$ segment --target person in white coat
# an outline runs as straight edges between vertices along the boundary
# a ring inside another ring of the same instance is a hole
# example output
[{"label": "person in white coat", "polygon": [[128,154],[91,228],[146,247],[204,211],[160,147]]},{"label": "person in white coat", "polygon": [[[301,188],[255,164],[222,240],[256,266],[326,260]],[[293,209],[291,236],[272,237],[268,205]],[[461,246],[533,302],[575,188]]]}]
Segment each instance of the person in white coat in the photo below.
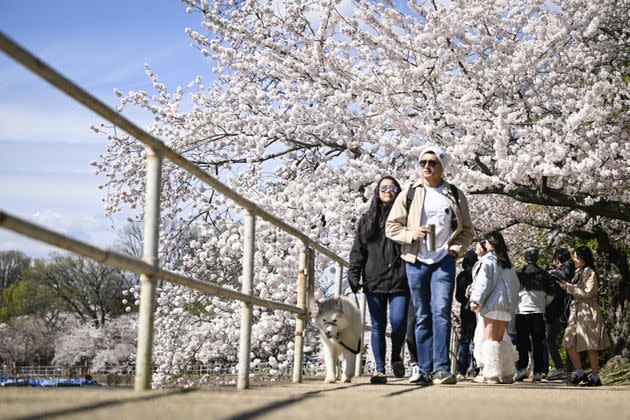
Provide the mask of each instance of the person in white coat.
[{"label": "person in white coat", "polygon": [[482,346],[481,355],[484,382],[491,383],[513,383],[516,371],[515,360],[515,349],[506,334],[507,323],[516,313],[518,302],[519,281],[508,255],[508,250],[503,237],[499,231],[492,231],[485,234],[487,254],[482,257],[478,277],[473,283],[470,300],[470,309],[483,316],[484,334],[484,341]]}]

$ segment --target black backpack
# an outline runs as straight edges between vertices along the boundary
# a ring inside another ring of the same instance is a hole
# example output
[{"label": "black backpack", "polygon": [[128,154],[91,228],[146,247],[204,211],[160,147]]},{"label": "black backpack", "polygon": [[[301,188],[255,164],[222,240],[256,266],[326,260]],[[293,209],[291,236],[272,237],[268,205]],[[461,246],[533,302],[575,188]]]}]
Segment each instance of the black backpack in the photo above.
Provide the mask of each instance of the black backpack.
[{"label": "black backpack", "polygon": [[[414,198],[416,187],[410,186],[407,193],[406,200],[406,209],[408,213]],[[450,184],[450,189],[455,199],[457,205],[459,206],[459,191],[454,185]],[[458,225],[458,221],[457,221],[456,217],[452,217],[451,226],[452,230],[455,231]]]}]

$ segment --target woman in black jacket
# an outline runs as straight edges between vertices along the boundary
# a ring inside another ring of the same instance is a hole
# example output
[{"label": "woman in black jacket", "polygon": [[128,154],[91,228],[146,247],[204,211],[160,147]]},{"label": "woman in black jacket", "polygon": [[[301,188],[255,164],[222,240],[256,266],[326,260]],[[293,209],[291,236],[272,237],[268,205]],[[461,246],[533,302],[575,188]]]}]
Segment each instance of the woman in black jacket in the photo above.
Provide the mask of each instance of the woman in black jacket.
[{"label": "woman in black jacket", "polygon": [[385,176],[377,184],[368,212],[361,217],[357,227],[354,244],[350,254],[350,266],[348,278],[351,289],[356,294],[361,288],[365,294],[371,318],[371,344],[376,365],[376,371],[371,379],[372,383],[387,383],[385,371],[385,355],[386,351],[385,336],[388,304],[390,316],[392,355],[392,370],[396,377],[404,377],[405,369],[400,356],[406,333],[407,309],[409,302],[409,290],[404,265],[400,257],[400,246],[385,236],[385,223],[392,205],[401,189],[399,184],[393,177]]}]

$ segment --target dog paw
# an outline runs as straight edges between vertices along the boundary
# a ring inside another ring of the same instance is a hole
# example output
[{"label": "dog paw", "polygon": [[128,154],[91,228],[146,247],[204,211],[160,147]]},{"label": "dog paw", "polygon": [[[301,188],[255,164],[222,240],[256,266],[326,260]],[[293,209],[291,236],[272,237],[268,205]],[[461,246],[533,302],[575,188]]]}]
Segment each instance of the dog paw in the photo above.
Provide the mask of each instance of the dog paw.
[{"label": "dog paw", "polygon": [[344,377],[343,379],[342,377],[342,382],[345,383],[351,383],[351,378],[349,377]]},{"label": "dog paw", "polygon": [[336,381],[337,380],[333,377],[326,377],[324,381],[326,383],[335,383]]}]

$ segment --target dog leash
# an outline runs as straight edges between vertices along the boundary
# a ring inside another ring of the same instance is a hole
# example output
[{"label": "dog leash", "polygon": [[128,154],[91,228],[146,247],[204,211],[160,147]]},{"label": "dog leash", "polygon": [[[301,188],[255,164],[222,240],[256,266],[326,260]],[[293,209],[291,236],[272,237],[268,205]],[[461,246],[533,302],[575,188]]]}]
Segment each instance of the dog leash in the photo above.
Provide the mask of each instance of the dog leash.
[{"label": "dog leash", "polygon": [[[345,344],[342,340],[341,340],[339,332],[335,337],[339,344],[346,349],[356,355],[360,353],[361,347],[361,338],[359,338],[358,342],[357,347],[358,348],[354,349]],[[324,323],[324,327],[326,325],[330,325],[336,327],[336,326],[337,325],[332,322],[328,321]]]}]

